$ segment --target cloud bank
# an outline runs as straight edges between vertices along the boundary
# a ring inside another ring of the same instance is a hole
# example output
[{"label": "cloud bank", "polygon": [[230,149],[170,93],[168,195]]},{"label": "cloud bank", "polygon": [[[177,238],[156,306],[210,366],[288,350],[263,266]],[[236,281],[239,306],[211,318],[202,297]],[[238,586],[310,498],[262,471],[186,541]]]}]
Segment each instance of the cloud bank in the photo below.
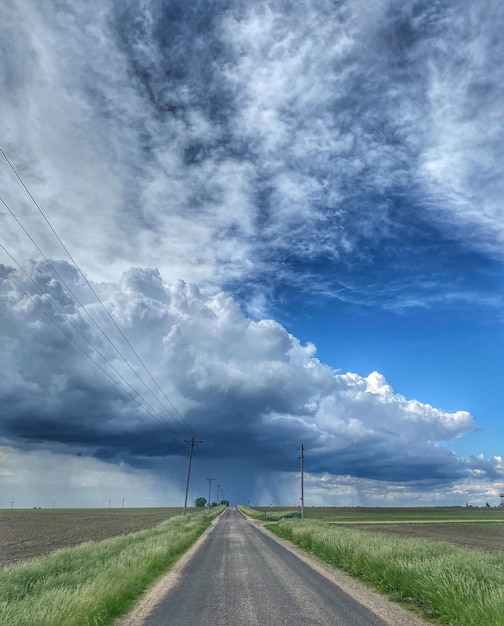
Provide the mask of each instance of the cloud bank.
[{"label": "cloud bank", "polygon": [[[441,488],[469,478],[484,482],[502,478],[502,465],[483,458],[461,459],[444,449],[442,443],[467,434],[476,428],[472,416],[464,410],[450,413],[395,392],[378,371],[365,376],[337,371],[317,360],[315,345],[302,343],[271,319],[254,320],[244,315],[236,301],[228,294],[204,295],[196,286],[180,281],[165,283],[157,269],[130,269],[118,283],[98,283],[94,287],[139,354],[148,355],[148,368],[156,380],[162,382],[164,396],[160,394],[85,286],[76,270],[62,261],[55,265],[67,284],[87,306],[82,309],[45,263],[33,263],[28,275],[14,268],[2,267],[0,282],[0,321],[4,375],[0,383],[2,414],[0,436],[5,444],[20,450],[83,455],[101,462],[130,468],[132,472],[157,471],[164,465],[179,473],[171,479],[180,491],[185,477],[186,446],[182,441],[195,433],[203,442],[198,453],[204,467],[218,466],[230,496],[238,498],[245,491],[255,495],[265,476],[297,475],[300,443],[307,447],[306,468],[322,491],[336,476],[349,476],[366,481]],[[108,342],[110,338],[147,386],[143,385]],[[105,338],[92,323],[86,312],[105,329]],[[40,312],[42,308],[61,329]],[[99,369],[83,352],[101,364]]]}]

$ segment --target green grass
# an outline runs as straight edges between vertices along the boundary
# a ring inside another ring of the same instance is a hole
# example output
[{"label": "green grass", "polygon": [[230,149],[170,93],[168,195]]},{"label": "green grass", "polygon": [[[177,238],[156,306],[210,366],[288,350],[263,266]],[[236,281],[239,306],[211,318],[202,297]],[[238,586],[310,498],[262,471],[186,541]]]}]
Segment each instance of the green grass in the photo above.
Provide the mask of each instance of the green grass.
[{"label": "green grass", "polygon": [[392,599],[405,601],[422,611],[427,617],[452,626],[502,626],[504,622],[504,559],[500,556],[457,548],[447,543],[433,542],[421,539],[399,538],[377,533],[366,533],[339,526],[329,526],[318,520],[282,520],[266,527],[275,534],[289,540],[333,566],[343,570],[381,591],[391,595]]},{"label": "green grass", "polygon": [[127,612],[146,589],[175,562],[208,527],[215,516],[223,511],[221,506],[211,511],[173,517],[153,528],[99,542],[88,542],[73,548],[57,550],[47,555],[9,566],[0,570],[0,624],[12,626],[70,626],[110,625],[119,616]]}]

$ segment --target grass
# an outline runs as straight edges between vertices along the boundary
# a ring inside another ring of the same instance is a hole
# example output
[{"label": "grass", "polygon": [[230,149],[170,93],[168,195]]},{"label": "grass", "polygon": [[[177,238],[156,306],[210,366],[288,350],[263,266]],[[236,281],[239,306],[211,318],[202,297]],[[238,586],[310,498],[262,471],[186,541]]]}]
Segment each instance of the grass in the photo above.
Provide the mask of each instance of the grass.
[{"label": "grass", "polygon": [[130,610],[140,595],[183,554],[210,524],[212,519],[223,511],[221,506],[213,510],[173,517],[153,528],[98,542],[86,542],[74,548],[57,550],[47,555],[6,567],[0,571],[0,623],[12,626],[105,626],[113,623],[116,618]]},{"label": "grass", "polygon": [[490,555],[484,552],[463,550],[447,543],[433,542],[421,539],[399,538],[383,534],[366,533],[341,526],[329,526],[318,520],[280,520],[278,524],[266,526],[275,534],[289,540],[333,566],[346,572],[398,600],[404,601],[421,610],[427,617],[452,626],[502,626],[504,622],[504,561],[502,556]]}]

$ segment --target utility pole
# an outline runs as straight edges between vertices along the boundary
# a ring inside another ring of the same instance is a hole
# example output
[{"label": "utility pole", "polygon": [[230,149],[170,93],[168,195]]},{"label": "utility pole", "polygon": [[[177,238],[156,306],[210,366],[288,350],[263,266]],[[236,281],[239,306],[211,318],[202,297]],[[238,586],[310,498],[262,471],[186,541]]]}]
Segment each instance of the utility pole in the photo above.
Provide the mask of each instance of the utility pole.
[{"label": "utility pole", "polygon": [[211,485],[213,480],[214,482],[215,478],[210,477],[206,479],[209,481],[209,489],[208,504],[208,508],[212,507],[211,506]]},{"label": "utility pole", "polygon": [[191,440],[184,440],[184,443],[190,444],[190,452],[188,472],[186,487],[185,499],[184,508],[184,515],[186,515],[187,503],[189,487],[192,461],[193,451],[194,447],[202,442],[195,439],[194,434]]},{"label": "utility pole", "polygon": [[217,504],[219,504],[219,500],[220,496],[221,485],[218,485],[217,488]]},{"label": "utility pole", "polygon": [[301,499],[301,517],[303,520],[304,516],[304,453],[305,449],[303,444],[301,444],[301,445],[298,449],[302,450],[301,451],[301,457],[300,455],[301,462],[301,496],[300,501]]}]

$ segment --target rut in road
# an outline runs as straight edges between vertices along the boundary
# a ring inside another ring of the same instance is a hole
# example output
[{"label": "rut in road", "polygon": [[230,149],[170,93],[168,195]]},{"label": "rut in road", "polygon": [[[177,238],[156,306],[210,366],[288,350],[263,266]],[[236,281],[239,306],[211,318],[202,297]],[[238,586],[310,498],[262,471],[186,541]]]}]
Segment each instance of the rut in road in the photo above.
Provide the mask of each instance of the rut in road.
[{"label": "rut in road", "polygon": [[182,571],[177,582],[142,623],[147,626],[355,626],[386,626],[403,624],[409,626],[417,622],[415,616],[405,612],[405,620],[384,621],[373,612],[345,593],[337,586],[244,518],[236,509],[232,507],[223,515],[208,538]]}]

